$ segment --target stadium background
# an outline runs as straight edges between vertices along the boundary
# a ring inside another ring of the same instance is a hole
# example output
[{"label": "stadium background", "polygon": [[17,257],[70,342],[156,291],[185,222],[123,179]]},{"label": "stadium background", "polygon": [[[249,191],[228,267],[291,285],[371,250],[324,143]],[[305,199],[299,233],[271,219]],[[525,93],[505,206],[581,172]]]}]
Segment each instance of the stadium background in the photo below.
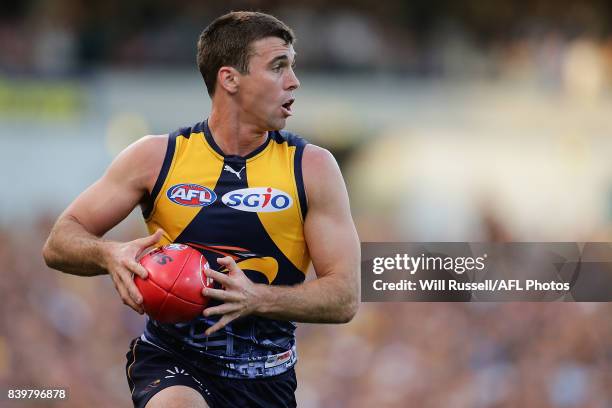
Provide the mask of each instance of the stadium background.
[{"label": "stadium background", "polygon": [[[122,305],[108,277],[78,278],[52,271],[43,264],[39,251],[56,216],[76,195],[97,178],[119,150],[144,134],[166,132],[206,117],[210,104],[194,61],[196,35],[215,17],[232,9],[256,9],[273,13],[293,27],[298,37],[298,74],[302,83],[288,128],[336,153],[349,186],[354,216],[362,241],[609,241],[612,212],[612,120],[612,5],[605,1],[422,1],[254,1],[250,2],[132,1],[33,0],[0,4],[0,300],[0,388],[68,386],[71,399],[49,407],[129,406],[129,394],[123,372],[128,340],[140,332],[145,320]],[[363,304],[357,317],[347,326],[300,325],[298,336],[300,354],[298,400],[301,407],[578,407],[601,408],[612,406],[612,307],[605,303],[561,304],[511,303],[500,304],[392,303]],[[143,236],[145,229],[136,212],[109,236],[125,240]]]}]

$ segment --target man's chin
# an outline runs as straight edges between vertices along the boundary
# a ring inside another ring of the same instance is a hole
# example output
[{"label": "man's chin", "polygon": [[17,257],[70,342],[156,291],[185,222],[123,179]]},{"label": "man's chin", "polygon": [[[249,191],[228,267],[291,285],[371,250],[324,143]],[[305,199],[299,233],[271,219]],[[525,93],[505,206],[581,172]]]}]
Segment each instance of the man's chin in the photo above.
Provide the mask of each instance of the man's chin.
[{"label": "man's chin", "polygon": [[271,129],[269,130],[274,131],[283,129],[286,125],[287,120],[285,119],[287,118],[285,118],[277,120],[270,124]]}]

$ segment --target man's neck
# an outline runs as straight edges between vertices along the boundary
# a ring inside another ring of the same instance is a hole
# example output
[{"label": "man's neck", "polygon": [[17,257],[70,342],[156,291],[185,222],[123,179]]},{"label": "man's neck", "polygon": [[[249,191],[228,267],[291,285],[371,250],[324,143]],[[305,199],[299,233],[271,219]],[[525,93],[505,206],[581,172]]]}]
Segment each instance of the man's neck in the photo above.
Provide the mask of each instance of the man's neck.
[{"label": "man's neck", "polygon": [[213,108],[208,120],[208,124],[215,142],[221,149],[225,155],[231,155],[246,156],[264,143],[267,138],[267,131],[261,131],[254,126],[241,121],[238,115],[233,115],[224,114]]}]

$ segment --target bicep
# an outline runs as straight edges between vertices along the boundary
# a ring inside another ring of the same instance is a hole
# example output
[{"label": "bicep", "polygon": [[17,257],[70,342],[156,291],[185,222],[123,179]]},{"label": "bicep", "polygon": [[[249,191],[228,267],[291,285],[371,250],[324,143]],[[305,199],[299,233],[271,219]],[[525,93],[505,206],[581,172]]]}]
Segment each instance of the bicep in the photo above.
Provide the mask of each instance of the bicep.
[{"label": "bicep", "polygon": [[61,216],[75,219],[89,232],[97,236],[101,236],[129,215],[132,210],[141,202],[152,186],[161,166],[167,142],[167,136],[150,136],[141,139],[124,150],[113,162],[102,177],[77,197]]},{"label": "bicep", "polygon": [[128,183],[121,180],[108,174],[112,169],[109,170],[106,174],[78,196],[72,204],[67,208],[62,217],[68,217],[76,219],[87,231],[97,236],[101,236],[116,225],[128,215],[138,203],[142,197],[143,191],[132,186]]},{"label": "bicep", "polygon": [[351,215],[348,194],[340,171],[335,161],[329,152],[319,148],[313,147],[309,158],[305,151],[304,180],[308,197],[308,212],[304,226],[305,237],[316,273],[318,277],[334,274],[339,275],[348,280],[358,280],[360,256],[359,241]]}]

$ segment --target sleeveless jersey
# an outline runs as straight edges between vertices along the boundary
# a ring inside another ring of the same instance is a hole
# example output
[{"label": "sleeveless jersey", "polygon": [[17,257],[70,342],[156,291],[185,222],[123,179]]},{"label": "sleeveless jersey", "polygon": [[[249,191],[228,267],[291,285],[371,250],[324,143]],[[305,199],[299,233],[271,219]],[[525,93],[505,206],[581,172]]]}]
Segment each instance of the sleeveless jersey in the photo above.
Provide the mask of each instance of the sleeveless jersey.
[{"label": "sleeveless jersey", "polygon": [[[267,140],[258,148],[246,156],[225,155],[215,142],[206,121],[180,129],[169,135],[167,150],[160,173],[143,212],[148,229],[152,233],[161,227],[165,232],[161,245],[173,242],[188,244],[200,250],[208,260],[211,268],[220,270],[216,258],[230,255],[253,282],[274,285],[293,285],[303,282],[310,263],[310,259],[303,232],[303,223],[307,209],[301,165],[303,151],[307,142],[299,137],[284,131],[268,132]],[[164,324],[149,318],[145,331],[145,336],[155,342],[171,346],[214,362],[223,362],[224,368],[229,360],[238,364],[289,351],[295,346],[295,326],[292,322],[276,320],[250,315],[233,321],[223,329],[209,336],[205,336],[204,330],[219,320],[220,316],[200,317],[188,323]],[[219,303],[211,300],[209,307]],[[226,368],[218,373],[228,373]]]}]

